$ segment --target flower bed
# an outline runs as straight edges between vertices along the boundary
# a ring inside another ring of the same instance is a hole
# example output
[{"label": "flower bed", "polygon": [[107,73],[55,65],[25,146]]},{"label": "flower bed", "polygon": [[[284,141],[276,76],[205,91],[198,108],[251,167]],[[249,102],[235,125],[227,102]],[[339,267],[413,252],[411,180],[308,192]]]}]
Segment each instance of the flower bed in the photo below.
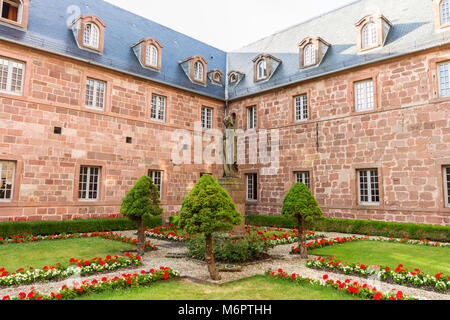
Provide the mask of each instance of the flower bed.
[{"label": "flower bed", "polygon": [[[106,232],[102,232],[99,231],[95,232],[85,233],[63,234],[59,235],[39,236],[31,236],[33,235],[25,236],[16,236],[5,239],[0,237],[0,245],[6,245],[22,243],[28,243],[47,240],[77,239],[78,238],[100,237],[108,240],[119,241],[126,243],[133,244],[137,245],[137,239],[132,238],[124,236],[120,233]],[[153,244],[148,240],[145,244],[147,249],[153,250],[157,250],[157,246]]]},{"label": "flower bed", "polygon": [[125,253],[126,257],[112,256],[108,255],[105,259],[101,258],[94,258],[89,260],[81,259],[81,260],[72,258],[68,261],[68,265],[63,265],[59,263],[55,266],[45,266],[41,269],[30,268],[29,270],[19,269],[15,272],[11,273],[0,267],[0,286],[10,286],[27,284],[42,281],[47,281],[69,277],[75,275],[83,276],[107,271],[111,271],[132,266],[139,266],[141,263],[141,257],[138,255],[134,255],[131,253]]},{"label": "flower bed", "polygon": [[27,294],[23,292],[16,297],[4,296],[2,300],[70,300],[78,297],[119,289],[125,289],[142,286],[147,286],[154,282],[176,278],[180,276],[179,273],[172,270],[161,266],[159,270],[150,269],[148,272],[143,269],[140,273],[128,274],[122,274],[122,277],[115,277],[111,279],[104,277],[99,280],[95,279],[90,281],[82,281],[81,284],[75,284],[70,288],[64,285],[59,292],[48,295],[43,295],[34,290],[31,291]]},{"label": "flower bed", "polygon": [[[325,247],[331,246],[333,245],[346,243],[355,241],[359,241],[367,239],[370,236],[359,237],[353,236],[351,237],[339,237],[332,239],[328,239],[314,240],[316,241],[306,243],[306,246],[307,250],[312,250]],[[300,250],[297,245],[297,247],[293,246],[292,248],[291,246],[291,254],[300,254]]]},{"label": "flower bed", "polygon": [[450,277],[446,276],[442,273],[437,274],[434,276],[422,273],[420,269],[415,269],[414,272],[410,271],[401,264],[397,268],[393,269],[387,266],[379,266],[375,265],[371,266],[367,266],[359,263],[346,263],[331,257],[327,262],[324,258],[320,257],[314,260],[309,260],[305,263],[307,267],[322,270],[330,270],[330,271],[367,277],[372,276],[376,276],[378,280],[414,287],[416,287],[427,290],[434,290],[443,293],[450,293]]},{"label": "flower bed", "polygon": [[307,283],[318,286],[328,287],[368,300],[418,300],[407,296],[401,291],[387,293],[383,293],[379,291],[374,287],[367,284],[361,284],[348,278],[343,282],[336,280],[329,279],[329,275],[324,275],[322,280],[314,280],[310,278],[306,278],[294,273],[290,275],[281,269],[275,272],[270,269],[264,274],[273,278],[304,284]]}]

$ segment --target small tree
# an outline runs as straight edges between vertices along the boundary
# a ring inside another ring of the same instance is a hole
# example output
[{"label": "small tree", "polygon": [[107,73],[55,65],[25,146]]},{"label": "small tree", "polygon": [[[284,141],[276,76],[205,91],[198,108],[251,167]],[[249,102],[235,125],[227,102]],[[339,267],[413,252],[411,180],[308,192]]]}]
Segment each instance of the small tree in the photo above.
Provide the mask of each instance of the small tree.
[{"label": "small tree", "polygon": [[224,189],[220,187],[217,181],[209,175],[203,175],[199,181],[183,201],[181,210],[179,216],[179,226],[187,233],[191,235],[201,233],[205,235],[205,257],[210,275],[213,280],[220,280],[221,278],[215,265],[213,251],[212,234],[215,232],[224,232],[232,230],[234,226],[240,224],[242,218],[240,213],[236,209],[235,205],[230,196]]},{"label": "small tree", "polygon": [[306,222],[310,222],[316,216],[322,216],[323,214],[309,188],[304,183],[295,183],[285,197],[283,203],[282,214],[287,217],[295,217],[298,221],[299,237],[298,241],[301,258],[308,258],[305,235],[303,229]]},{"label": "small tree", "polygon": [[162,214],[163,210],[159,207],[160,201],[160,195],[157,187],[148,176],[142,176],[127,194],[124,199],[121,206],[120,213],[136,223],[137,225],[138,241],[138,255],[144,255],[145,249],[145,243],[144,220],[145,217],[150,215],[155,216]]}]

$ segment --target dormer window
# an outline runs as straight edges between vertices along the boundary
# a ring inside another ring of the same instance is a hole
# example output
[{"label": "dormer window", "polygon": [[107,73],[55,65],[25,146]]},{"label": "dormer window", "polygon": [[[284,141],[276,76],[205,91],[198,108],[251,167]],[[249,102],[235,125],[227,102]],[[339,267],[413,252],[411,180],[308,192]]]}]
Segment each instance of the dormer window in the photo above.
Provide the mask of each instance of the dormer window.
[{"label": "dormer window", "polygon": [[244,77],[244,74],[238,71],[230,71],[228,75],[228,84],[233,86],[238,84]]},{"label": "dormer window", "polygon": [[444,28],[450,27],[450,1],[448,0],[433,0],[434,6],[435,25],[435,29],[438,30]]},{"label": "dormer window", "polygon": [[300,55],[300,68],[302,69],[318,65],[320,65],[328,50],[331,45],[327,42],[319,37],[306,37],[303,41],[299,43]]},{"label": "dormer window", "polygon": [[372,47],[377,46],[378,40],[377,32],[377,28],[375,23],[369,23],[365,25],[365,26],[362,30],[362,48],[364,49]]},{"label": "dormer window", "polygon": [[216,69],[214,70],[213,70],[208,73],[208,77],[211,82],[212,83],[219,86],[222,86],[223,78],[223,74],[220,70]]},{"label": "dormer window", "polygon": [[383,46],[392,27],[392,23],[388,19],[382,15],[369,15],[359,20],[355,25],[357,29],[357,43],[358,51],[364,51],[381,47]]},{"label": "dormer window", "polygon": [[306,46],[304,50],[304,66],[314,65],[316,62],[316,50],[314,45],[312,44],[310,44]]},{"label": "dormer window", "polygon": [[258,80],[262,80],[266,78],[267,78],[267,62],[264,60],[263,60],[259,62],[257,66],[257,78]]},{"label": "dormer window", "polygon": [[231,73],[233,74],[230,74],[229,81],[230,84],[234,84],[237,83],[238,79],[238,77],[235,73]]},{"label": "dormer window", "polygon": [[253,58],[254,66],[254,82],[264,81],[265,80],[269,80],[275,72],[279,65],[281,64],[281,60],[271,55],[265,54],[261,54],[254,59]]},{"label": "dormer window", "polygon": [[158,50],[155,46],[150,44],[151,45],[147,45],[146,52],[146,61],[147,65],[154,67],[157,67],[158,63]]},{"label": "dormer window", "polygon": [[100,34],[99,29],[95,24],[91,23],[87,23],[85,26],[84,33],[84,45],[94,48],[98,49],[99,45],[99,40]]},{"label": "dormer window", "polygon": [[203,82],[204,70],[203,64],[199,61],[196,61],[194,65],[194,78],[196,81]]},{"label": "dormer window", "polygon": [[206,59],[201,56],[194,56],[179,62],[180,66],[191,81],[196,84],[200,84],[206,86],[207,82],[207,63]]},{"label": "dormer window", "polygon": [[106,25],[98,17],[91,15],[85,15],[87,16],[82,16],[75,20],[72,25],[72,30],[80,48],[89,50],[94,51],[98,53],[103,53],[104,45],[104,33]]},{"label": "dormer window", "polygon": [[162,51],[163,47],[157,39],[151,38],[147,38],[141,40],[135,44],[131,46],[136,56],[139,60],[143,68],[148,68],[154,71],[161,71],[162,59]]},{"label": "dormer window", "polygon": [[30,0],[0,0],[1,14],[0,21],[22,28],[27,28],[28,13],[29,3]]},{"label": "dormer window", "polygon": [[449,0],[442,0],[440,4],[440,12],[441,24],[442,26],[450,24],[450,15]]}]

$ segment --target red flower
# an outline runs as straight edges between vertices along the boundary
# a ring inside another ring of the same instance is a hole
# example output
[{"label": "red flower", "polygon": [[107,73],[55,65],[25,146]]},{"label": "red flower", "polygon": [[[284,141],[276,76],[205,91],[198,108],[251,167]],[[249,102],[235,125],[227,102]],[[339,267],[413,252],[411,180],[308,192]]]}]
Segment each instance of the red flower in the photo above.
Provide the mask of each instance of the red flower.
[{"label": "red flower", "polygon": [[444,273],[438,273],[440,274],[436,274],[435,277],[435,278],[439,280]]},{"label": "red flower", "polygon": [[385,267],[386,272],[387,271],[390,271],[390,268],[389,267]]},{"label": "red flower", "polygon": [[328,279],[328,275],[323,275],[323,280],[327,280]]},{"label": "red flower", "polygon": [[167,280],[169,275],[167,270],[163,275],[163,279],[166,280]]},{"label": "red flower", "polygon": [[378,292],[374,295],[374,300],[381,300],[382,298],[382,293]]},{"label": "red flower", "polygon": [[8,296],[5,296],[1,299],[4,300],[10,300],[10,296],[6,295]]},{"label": "red flower", "polygon": [[34,292],[32,290],[27,296],[27,298],[31,298],[30,299],[34,296]]},{"label": "red flower", "polygon": [[402,299],[403,297],[403,292],[402,291],[398,291],[396,295],[397,300],[398,299]]},{"label": "red flower", "polygon": [[128,284],[132,284],[132,279],[129,279],[125,282]]},{"label": "red flower", "polygon": [[60,298],[61,300],[61,294],[56,294],[55,298],[59,300]]}]

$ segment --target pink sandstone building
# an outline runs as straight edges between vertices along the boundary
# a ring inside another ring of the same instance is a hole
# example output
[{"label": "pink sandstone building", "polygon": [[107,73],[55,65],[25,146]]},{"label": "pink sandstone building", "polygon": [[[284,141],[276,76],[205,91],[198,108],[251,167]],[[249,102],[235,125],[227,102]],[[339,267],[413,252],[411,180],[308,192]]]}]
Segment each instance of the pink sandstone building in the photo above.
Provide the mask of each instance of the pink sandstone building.
[{"label": "pink sandstone building", "polygon": [[186,132],[196,140],[195,122],[200,124],[202,134],[212,129],[223,133],[225,116],[234,115],[238,128],[247,131],[276,130],[279,140],[279,170],[273,174],[264,174],[267,164],[251,163],[248,151],[239,169],[247,188],[246,214],[279,215],[283,198],[294,182],[303,182],[310,188],[327,217],[446,225],[450,225],[450,17],[449,0],[360,0],[272,35],[232,52],[225,52],[102,1],[62,0],[0,0],[0,215],[0,221],[53,220],[118,216],[121,200],[140,176],[149,175],[159,187],[165,218],[177,214],[184,198],[203,173],[219,178],[223,175],[222,165],[193,161],[204,149],[183,142],[180,152],[187,152],[192,161],[180,164],[172,159],[177,132]]}]

